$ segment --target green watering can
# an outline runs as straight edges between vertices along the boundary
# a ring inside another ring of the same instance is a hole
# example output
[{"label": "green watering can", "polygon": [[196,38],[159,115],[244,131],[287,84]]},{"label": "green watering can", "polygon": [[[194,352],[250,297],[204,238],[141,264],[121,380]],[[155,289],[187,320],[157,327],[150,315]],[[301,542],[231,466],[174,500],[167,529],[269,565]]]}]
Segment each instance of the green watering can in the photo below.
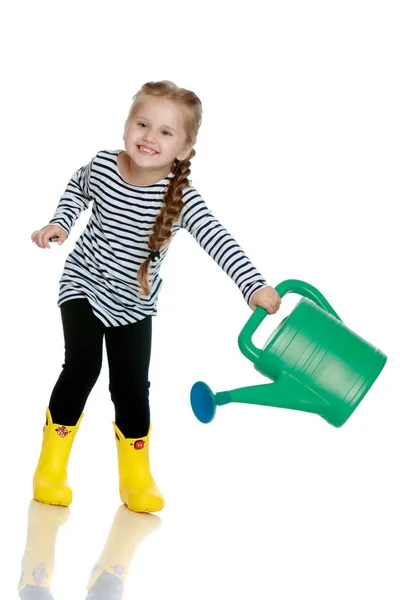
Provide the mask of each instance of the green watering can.
[{"label": "green watering can", "polygon": [[240,333],[238,341],[241,352],[254,363],[256,369],[274,382],[214,394],[204,382],[196,382],[191,389],[191,406],[196,417],[203,423],[208,423],[215,417],[216,407],[233,402],[272,406],[318,414],[333,426],[340,427],[346,422],[378,377],[388,359],[384,354],[347,328],[322,294],[314,286],[299,280],[285,280],[275,288],[281,298],[288,293],[296,293],[303,296],[292,312],[282,321],[269,338],[263,350],[253,345],[252,336],[269,312],[258,306]]}]

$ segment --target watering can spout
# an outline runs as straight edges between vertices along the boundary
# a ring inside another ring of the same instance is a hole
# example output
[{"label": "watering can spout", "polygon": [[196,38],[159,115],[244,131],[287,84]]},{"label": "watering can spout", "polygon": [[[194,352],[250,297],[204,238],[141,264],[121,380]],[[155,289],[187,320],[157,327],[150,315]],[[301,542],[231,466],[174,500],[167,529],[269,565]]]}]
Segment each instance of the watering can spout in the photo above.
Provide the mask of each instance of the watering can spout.
[{"label": "watering can spout", "polygon": [[192,409],[197,418],[204,423],[208,423],[214,418],[217,406],[221,406],[230,403],[243,403],[290,409],[318,414],[329,421],[326,415],[329,413],[329,405],[327,401],[315,392],[301,383],[289,373],[282,373],[281,377],[274,383],[265,384],[235,389],[214,394],[204,382],[198,382],[192,387],[191,396]]}]

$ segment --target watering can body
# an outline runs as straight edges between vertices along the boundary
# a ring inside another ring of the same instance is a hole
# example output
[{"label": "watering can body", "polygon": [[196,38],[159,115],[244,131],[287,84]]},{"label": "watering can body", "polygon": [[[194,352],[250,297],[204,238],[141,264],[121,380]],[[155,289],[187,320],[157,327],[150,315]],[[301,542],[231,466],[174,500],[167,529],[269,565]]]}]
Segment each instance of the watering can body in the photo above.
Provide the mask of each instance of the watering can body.
[{"label": "watering can body", "polygon": [[300,293],[303,297],[291,313],[279,325],[269,337],[263,349],[259,349],[253,344],[252,337],[256,330],[268,313],[261,306],[255,310],[239,335],[239,347],[243,354],[252,361],[258,371],[273,381],[272,383],[213,394],[206,384],[199,382],[193,386],[191,394],[192,409],[199,421],[208,422],[214,417],[216,406],[233,402],[259,404],[303,411],[318,414],[332,425],[339,427],[347,421],[373,384],[385,365],[387,358],[383,353],[345,326],[330,304],[314,286],[298,280],[286,280],[275,288],[281,297],[290,292]]}]

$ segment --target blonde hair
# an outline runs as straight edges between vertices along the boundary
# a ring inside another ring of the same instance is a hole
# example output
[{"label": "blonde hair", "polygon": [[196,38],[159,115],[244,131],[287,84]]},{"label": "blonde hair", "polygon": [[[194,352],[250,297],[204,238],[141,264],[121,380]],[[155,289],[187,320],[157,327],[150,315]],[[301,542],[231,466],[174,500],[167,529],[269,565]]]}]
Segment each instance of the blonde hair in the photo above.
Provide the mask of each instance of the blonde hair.
[{"label": "blonde hair", "polygon": [[[188,157],[182,161],[175,159],[172,168],[173,177],[169,183],[164,196],[161,210],[154,223],[152,233],[149,238],[148,246],[150,251],[157,252],[166,245],[171,236],[172,225],[179,217],[184,204],[182,200],[182,190],[189,186],[188,178],[191,172],[191,159],[196,155],[193,148]],[[125,127],[133,116],[140,102],[149,96],[166,98],[177,103],[183,108],[185,129],[188,145],[193,146],[196,142],[202,118],[202,103],[195,93],[184,88],[180,88],[172,81],[146,82],[135,95],[125,123]],[[148,296],[150,292],[149,275],[149,268],[151,260],[150,255],[140,267],[137,278],[144,294]]]}]

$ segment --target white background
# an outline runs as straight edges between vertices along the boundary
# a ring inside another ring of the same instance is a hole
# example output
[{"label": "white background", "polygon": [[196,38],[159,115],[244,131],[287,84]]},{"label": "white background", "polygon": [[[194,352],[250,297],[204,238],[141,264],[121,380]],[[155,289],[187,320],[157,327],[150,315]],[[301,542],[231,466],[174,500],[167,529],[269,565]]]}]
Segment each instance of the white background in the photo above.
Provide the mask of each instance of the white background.
[{"label": "white background", "polygon": [[[64,246],[42,250],[31,244],[30,233],[48,223],[71,175],[100,150],[122,148],[123,125],[134,93],[148,80],[169,79],[196,92],[203,102],[204,116],[191,178],[211,209],[273,286],[291,277],[312,283],[324,294],[349,328],[389,355],[385,370],[349,421],[337,430],[315,415],[247,405],[224,405],[209,426],[197,422],[190,408],[189,393],[194,381],[205,380],[215,392],[267,382],[238,350],[237,337],[251,313],[235,285],[185,231],[177,236],[162,269],[164,285],[154,326],[151,398],[153,429],[151,456],[153,474],[166,499],[160,529],[137,547],[126,585],[126,598],[218,599],[332,600],[399,599],[399,358],[398,291],[399,225],[395,216],[399,198],[399,23],[397,2],[378,1],[192,2],[83,2],[21,2],[8,5],[1,13],[2,97],[1,360],[2,408],[1,447],[1,512],[2,598],[15,598],[25,544],[32,477],[40,448],[45,408],[63,361],[63,339],[57,297],[63,263],[90,216],[83,213]],[[84,598],[90,570],[101,553],[120,502],[106,359],[103,371],[89,399],[70,461],[70,480],[75,494],[69,521],[58,533],[52,584],[54,599]],[[300,298],[287,295],[278,314],[266,319],[254,339],[260,345]],[[117,546],[123,546],[127,529],[117,529]],[[28,540],[34,557],[37,538]]]}]

